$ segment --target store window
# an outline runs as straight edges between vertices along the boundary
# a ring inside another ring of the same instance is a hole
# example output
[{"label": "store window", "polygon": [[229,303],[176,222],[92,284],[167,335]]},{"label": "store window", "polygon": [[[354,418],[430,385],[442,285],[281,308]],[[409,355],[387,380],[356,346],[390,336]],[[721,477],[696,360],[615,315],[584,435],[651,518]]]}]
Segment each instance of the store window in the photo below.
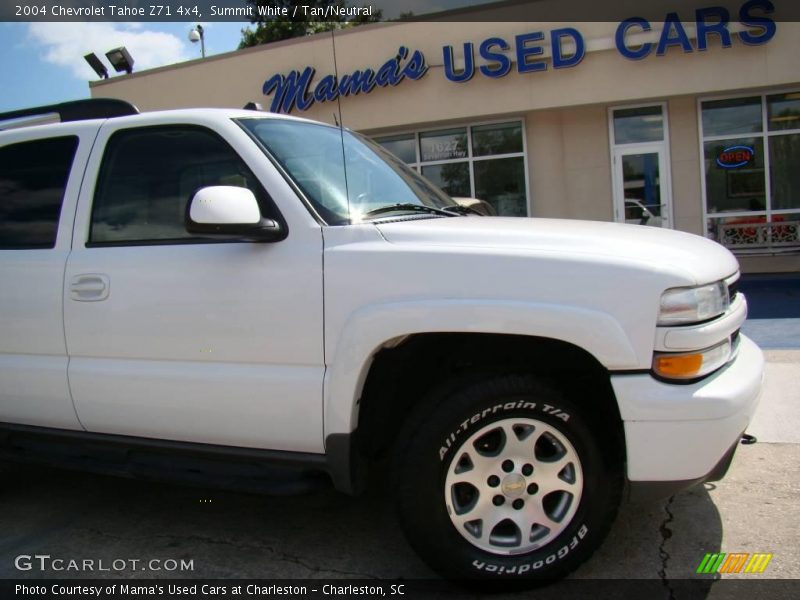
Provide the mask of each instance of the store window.
[{"label": "store window", "polygon": [[742,253],[787,252],[800,250],[800,170],[796,169],[800,161],[800,92],[758,95],[729,99],[701,101],[702,145],[704,160],[704,190],[708,235],[733,250]]},{"label": "store window", "polygon": [[634,143],[655,142],[664,140],[664,132],[662,107],[661,105],[622,109],[613,110],[614,143],[618,145]]},{"label": "store window", "polygon": [[526,165],[523,127],[521,121],[512,121],[450,128],[379,137],[375,140],[453,197],[474,197],[489,202],[494,208],[499,216],[528,216],[527,186],[525,173]]},{"label": "store window", "polygon": [[416,142],[414,135],[393,136],[380,139],[383,147],[406,163],[417,163]]}]

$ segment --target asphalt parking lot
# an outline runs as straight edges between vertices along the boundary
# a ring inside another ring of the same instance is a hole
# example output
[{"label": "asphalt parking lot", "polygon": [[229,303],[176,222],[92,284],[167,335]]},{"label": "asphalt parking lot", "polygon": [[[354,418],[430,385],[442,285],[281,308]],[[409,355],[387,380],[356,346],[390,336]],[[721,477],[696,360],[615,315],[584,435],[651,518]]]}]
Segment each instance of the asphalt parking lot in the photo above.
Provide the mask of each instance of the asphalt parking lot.
[{"label": "asphalt parking lot", "polygon": [[[329,490],[297,497],[267,497],[121,479],[26,466],[0,464],[0,578],[43,577],[42,573],[15,569],[14,558],[22,554],[48,554],[55,557],[103,559],[107,564],[117,559],[183,559],[193,561],[193,571],[150,574],[159,577],[242,578],[431,578],[435,575],[416,557],[402,536],[389,503],[380,492],[353,499]],[[749,290],[752,318],[743,329],[763,345],[768,360],[766,385],[759,410],[749,431],[759,438],[758,444],[740,447],[726,479],[689,490],[662,502],[623,505],[605,546],[575,574],[574,578],[679,580],[692,577],[706,552],[773,553],[765,577],[800,580],[800,529],[797,512],[800,501],[800,333],[800,278],[791,285],[781,280],[770,293],[762,291],[769,281],[755,282]],[[142,576],[132,568],[103,573],[87,573],[82,576],[124,578]],[[46,572],[44,576],[61,577],[64,573]]]}]

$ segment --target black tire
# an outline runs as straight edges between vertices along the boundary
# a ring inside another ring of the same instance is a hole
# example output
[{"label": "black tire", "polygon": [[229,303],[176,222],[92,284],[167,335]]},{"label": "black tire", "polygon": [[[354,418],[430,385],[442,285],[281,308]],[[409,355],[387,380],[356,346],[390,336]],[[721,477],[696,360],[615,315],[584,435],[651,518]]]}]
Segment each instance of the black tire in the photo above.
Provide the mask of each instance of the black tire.
[{"label": "black tire", "polygon": [[[463,378],[439,387],[415,409],[401,433],[395,456],[396,496],[401,524],[412,547],[437,572],[448,579],[491,582],[493,587],[527,587],[563,577],[583,563],[604,540],[616,515],[622,488],[622,468],[611,449],[601,444],[601,434],[588,426],[587,416],[552,385],[530,376],[509,375]],[[505,521],[492,525],[500,517],[518,509],[522,526]],[[463,476],[482,481],[486,473],[491,473],[484,488],[457,481]],[[461,523],[462,534],[448,511],[463,519],[482,514],[488,518]],[[548,495],[536,497],[537,469]],[[507,457],[512,457],[513,471],[502,470],[508,467]],[[534,453],[530,463],[517,457]],[[498,499],[494,496],[503,496],[503,504],[495,509]],[[492,532],[483,534],[484,521]],[[554,472],[567,490],[551,491],[562,486]],[[484,504],[491,495],[492,507]],[[547,509],[555,504],[557,511]]]}]

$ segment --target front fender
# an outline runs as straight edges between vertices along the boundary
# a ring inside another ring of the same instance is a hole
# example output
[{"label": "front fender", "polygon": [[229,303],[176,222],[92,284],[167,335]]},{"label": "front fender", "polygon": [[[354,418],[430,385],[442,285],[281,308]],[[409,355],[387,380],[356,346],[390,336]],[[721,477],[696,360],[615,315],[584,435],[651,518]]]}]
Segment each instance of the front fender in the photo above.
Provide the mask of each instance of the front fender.
[{"label": "front fender", "polygon": [[550,338],[572,344],[590,353],[601,364],[612,371],[637,368],[637,356],[621,325],[610,314],[578,307],[538,303],[482,300],[426,300],[365,306],[352,313],[345,323],[333,355],[328,357],[324,386],[324,403],[325,435],[352,432],[358,424],[358,401],[374,355],[383,347],[403,337],[414,334],[455,332],[524,335]]}]

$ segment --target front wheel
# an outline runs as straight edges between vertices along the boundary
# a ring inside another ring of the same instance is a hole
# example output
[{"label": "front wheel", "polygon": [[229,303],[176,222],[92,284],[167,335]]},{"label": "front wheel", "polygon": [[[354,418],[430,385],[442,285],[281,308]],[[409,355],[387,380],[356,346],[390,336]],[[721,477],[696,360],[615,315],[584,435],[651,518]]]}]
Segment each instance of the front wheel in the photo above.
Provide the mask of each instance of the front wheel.
[{"label": "front wheel", "polygon": [[453,579],[479,579],[521,584],[563,577],[588,558],[603,540],[615,516],[621,493],[621,476],[610,449],[602,446],[598,433],[589,428],[581,411],[553,387],[528,376],[504,376],[469,382],[452,382],[420,405],[406,426],[397,453],[398,505],[401,522],[411,544],[427,563],[444,576]]}]

